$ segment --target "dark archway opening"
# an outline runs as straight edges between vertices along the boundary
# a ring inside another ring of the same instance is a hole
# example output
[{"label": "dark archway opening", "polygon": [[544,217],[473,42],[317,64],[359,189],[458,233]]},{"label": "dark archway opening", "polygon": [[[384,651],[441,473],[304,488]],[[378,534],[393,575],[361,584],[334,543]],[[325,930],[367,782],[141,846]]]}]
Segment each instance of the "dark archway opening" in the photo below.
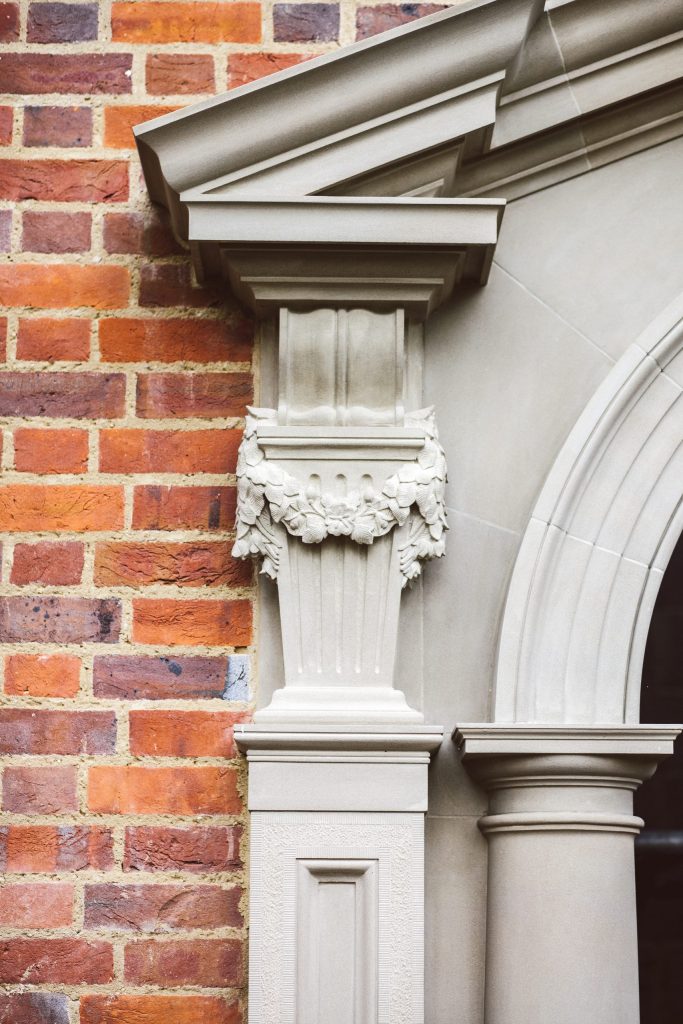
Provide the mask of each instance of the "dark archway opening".
[{"label": "dark archway opening", "polygon": [[[645,821],[645,829],[636,842],[636,870],[641,1008],[641,1024],[680,1024],[683,1019],[683,742],[678,739],[673,756],[662,763],[654,776],[636,795],[635,810]],[[641,699],[641,723],[683,723],[683,536],[678,542],[664,576],[657,600],[648,637],[643,669]]]}]

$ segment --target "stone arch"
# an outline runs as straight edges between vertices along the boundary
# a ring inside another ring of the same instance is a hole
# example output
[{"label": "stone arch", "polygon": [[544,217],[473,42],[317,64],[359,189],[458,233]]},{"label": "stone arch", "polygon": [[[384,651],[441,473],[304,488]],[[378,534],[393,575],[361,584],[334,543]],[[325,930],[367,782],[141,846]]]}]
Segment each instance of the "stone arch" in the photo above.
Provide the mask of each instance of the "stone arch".
[{"label": "stone arch", "polygon": [[642,659],[655,598],[671,552],[683,529],[683,295],[670,305],[623,355],[588,404],[559,453],[536,504],[522,540],[508,593],[501,631],[493,714],[494,721],[503,723],[626,724],[638,722]]}]

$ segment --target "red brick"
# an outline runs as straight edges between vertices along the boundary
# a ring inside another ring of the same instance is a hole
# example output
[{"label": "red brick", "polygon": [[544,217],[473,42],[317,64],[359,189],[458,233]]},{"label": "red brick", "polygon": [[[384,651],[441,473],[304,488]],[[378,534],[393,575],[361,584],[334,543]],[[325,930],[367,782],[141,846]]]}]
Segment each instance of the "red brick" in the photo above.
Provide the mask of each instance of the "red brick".
[{"label": "red brick", "polygon": [[98,11],[96,3],[78,4],[59,2],[30,3],[27,27],[27,41],[33,43],[62,43],[88,41],[97,39],[98,31]]},{"label": "red brick", "polygon": [[78,473],[83,472],[87,469],[88,455],[88,436],[86,431],[73,428],[58,430],[51,430],[28,428],[20,428],[14,433],[15,467],[18,471],[41,474]]},{"label": "red brick", "polygon": [[0,42],[14,42],[18,40],[20,32],[20,23],[19,6],[17,3],[3,2],[0,5]]},{"label": "red brick", "polygon": [[253,321],[240,318],[230,320],[186,319],[134,319],[117,317],[99,320],[100,356],[105,362],[144,363],[156,362],[163,363],[187,362],[192,363],[236,362],[247,361],[252,359]]},{"label": "red brick", "polygon": [[0,926],[25,929],[56,928],[71,925],[73,910],[73,886],[63,883],[27,883],[15,884],[5,883],[0,889]]},{"label": "red brick", "polygon": [[88,808],[95,813],[196,815],[201,814],[239,814],[243,808],[237,789],[237,775],[234,768],[199,766],[186,767],[106,766],[96,765],[89,769],[88,796]]},{"label": "red brick", "polygon": [[158,95],[189,95],[214,92],[215,87],[214,64],[211,55],[195,54],[178,54],[152,53],[147,55],[146,70],[146,88],[148,93]]},{"label": "red brick", "polygon": [[7,328],[7,317],[0,317],[0,360],[5,362],[6,358]]},{"label": "red brick", "polygon": [[67,825],[60,826],[48,825],[11,825],[0,828],[0,864],[5,871],[29,874],[34,873],[70,872],[90,869],[107,870],[113,866],[113,837],[111,831],[105,828]]},{"label": "red brick", "polygon": [[228,663],[227,657],[154,657],[134,656],[96,656],[93,665],[93,684],[95,696],[128,700],[202,699],[224,698]]},{"label": "red brick", "polygon": [[242,432],[235,430],[207,430],[173,431],[112,428],[100,431],[100,471],[110,473],[181,473],[185,474],[202,473],[212,473],[223,474],[235,471],[237,452]]},{"label": "red brick", "polygon": [[56,542],[44,541],[33,544],[19,544],[15,546],[10,582],[21,585],[36,583],[47,585],[73,585],[81,582],[84,560],[84,548],[81,542]]},{"label": "red brick", "polygon": [[253,387],[251,373],[151,373],[137,376],[137,415],[142,418],[197,418],[240,417],[245,415],[246,405],[253,402]]},{"label": "red brick", "polygon": [[90,319],[64,318],[58,319],[48,318],[20,319],[17,340],[17,358],[23,360],[52,362],[63,361],[79,361],[88,360],[90,353]]},{"label": "red brick", "polygon": [[0,62],[0,92],[12,94],[30,94],[65,93],[94,95],[99,94],[123,94],[131,92],[132,55],[124,53],[94,54],[78,53],[68,54],[56,53],[4,53]]},{"label": "red brick", "polygon": [[76,787],[76,770],[74,766],[52,765],[48,767],[26,767],[6,766],[3,776],[3,810],[25,814],[46,814],[70,812],[76,811],[78,806]]},{"label": "red brick", "polygon": [[125,828],[124,871],[177,871],[201,874],[212,872],[227,872],[239,869],[242,865],[239,849],[242,832],[241,826],[197,826],[186,828],[150,826],[138,826]]},{"label": "red brick", "polygon": [[234,757],[238,754],[233,735],[234,724],[247,720],[249,716],[242,712],[186,711],[170,710],[132,710],[129,717],[130,731],[130,751],[136,756],[217,757]]},{"label": "red brick", "polygon": [[64,253],[85,252],[91,248],[91,214],[87,212],[70,213],[66,212],[25,211],[22,220],[22,249],[27,252]]},{"label": "red brick", "polygon": [[24,111],[23,144],[28,147],[46,147],[50,146],[69,147],[86,147],[92,143],[92,111],[89,107],[67,106],[27,106]]},{"label": "red brick", "polygon": [[0,161],[0,198],[15,201],[30,199],[54,201],[103,202],[119,202],[128,199],[128,166],[123,160],[69,160],[45,159],[41,160],[5,159]]},{"label": "red brick", "polygon": [[274,41],[293,42],[324,42],[337,41],[339,34],[339,4],[319,3],[284,3],[275,5],[273,11]]},{"label": "red brick", "polygon": [[81,419],[110,418],[122,416],[124,411],[125,389],[125,378],[123,374],[107,374],[95,372],[5,372],[0,378],[0,416],[20,417],[41,416]]},{"label": "red brick", "polygon": [[112,6],[112,37],[115,42],[154,43],[195,42],[214,43],[227,42],[258,43],[261,38],[261,9],[258,3],[234,1],[230,3],[170,2],[160,0],[135,0],[135,2],[115,2]]},{"label": "red brick", "polygon": [[79,691],[81,661],[77,656],[69,654],[54,654],[44,655],[14,653],[5,657],[5,694],[40,697],[62,697],[67,698],[75,696]]},{"label": "red brick", "polygon": [[228,88],[235,88],[298,64],[312,58],[315,54],[305,53],[258,52],[260,53],[239,53],[231,54],[228,59]]},{"label": "red brick", "polygon": [[412,3],[408,4],[381,4],[376,6],[360,7],[356,13],[356,39],[363,39],[380,32],[386,31],[424,16],[439,12],[445,9],[445,5],[426,3]]},{"label": "red brick", "polygon": [[236,492],[234,488],[221,486],[210,487],[170,486],[145,485],[134,488],[133,528],[143,530],[171,530],[178,529],[221,530],[230,529],[234,524],[236,501]]},{"label": "red brick", "polygon": [[39,992],[35,991],[22,993],[18,992],[4,995],[0,994],[0,1021],[4,1024],[69,1024],[69,1001],[66,995],[48,992]]},{"label": "red brick", "polygon": [[95,553],[95,583],[99,586],[139,586],[157,583],[181,586],[247,586],[251,581],[253,568],[246,562],[233,559],[230,553],[231,543],[219,542],[161,543],[111,542],[98,544]]},{"label": "red brick", "polygon": [[147,264],[141,267],[139,304],[144,307],[163,307],[204,308],[221,305],[224,298],[218,291],[197,285],[193,279],[191,267],[187,262],[180,264]]},{"label": "red brick", "polygon": [[117,486],[12,484],[0,488],[0,532],[33,532],[54,531],[85,532],[95,530],[117,530],[123,527],[123,489]]},{"label": "red brick", "polygon": [[[225,889],[215,885],[192,886],[168,885],[118,885],[106,883],[85,886],[85,928],[105,928],[117,931],[141,931],[150,933],[178,929],[191,930],[201,928],[239,927],[244,923],[239,910],[240,890],[236,887]],[[0,905],[0,924],[2,918]]]},{"label": "red brick", "polygon": [[113,957],[111,944],[104,942],[89,941],[73,938],[42,938],[38,939],[10,939],[0,940],[0,981],[8,983],[37,984],[96,984],[109,982],[113,976]]},{"label": "red brick", "polygon": [[161,219],[156,210],[143,213],[133,212],[129,213],[113,212],[105,214],[103,229],[103,241],[105,250],[110,253],[119,254],[136,254],[140,253],[162,256],[181,253],[183,248],[175,241],[171,229]]},{"label": "red brick", "polygon": [[[243,1019],[237,1004],[217,997],[188,995],[177,996],[159,995],[123,995],[115,996],[85,995],[80,1002],[80,1024],[242,1024]],[[42,1020],[31,1021],[25,1024],[43,1024]],[[54,1024],[46,1020],[44,1024]]]},{"label": "red brick", "polygon": [[163,106],[149,104],[145,105],[115,106],[106,107],[104,111],[104,144],[109,147],[114,148],[135,149],[135,139],[133,133],[134,126],[176,110],[178,106]]},{"label": "red brick", "polygon": [[127,305],[130,291],[130,274],[128,268],[122,266],[62,264],[47,265],[14,263],[0,267],[0,304],[8,306],[24,306],[28,301],[29,307],[53,309],[89,306],[98,309],[117,309]]},{"label": "red brick", "polygon": [[12,141],[13,127],[13,117],[14,111],[12,107],[8,106],[0,106],[0,146],[10,145]]},{"label": "red brick", "polygon": [[104,643],[118,643],[121,624],[121,609],[119,601],[111,598],[99,599],[77,597],[37,596],[23,596],[0,597],[0,642],[9,643],[31,642],[56,644],[93,642]]},{"label": "red brick", "polygon": [[194,985],[201,987],[220,987],[241,985],[243,978],[241,941],[232,939],[205,939],[162,941],[151,939],[127,944],[124,953],[124,978],[135,984],[145,984],[175,987]]},{"label": "red brick", "polygon": [[116,721],[113,711],[75,711],[16,708],[1,708],[0,713],[0,754],[108,754],[114,752],[116,737]]},{"label": "red brick", "polygon": [[252,630],[252,605],[247,599],[231,600],[191,600],[138,598],[133,600],[133,638],[136,643],[146,644],[224,646],[246,646],[251,642]]}]

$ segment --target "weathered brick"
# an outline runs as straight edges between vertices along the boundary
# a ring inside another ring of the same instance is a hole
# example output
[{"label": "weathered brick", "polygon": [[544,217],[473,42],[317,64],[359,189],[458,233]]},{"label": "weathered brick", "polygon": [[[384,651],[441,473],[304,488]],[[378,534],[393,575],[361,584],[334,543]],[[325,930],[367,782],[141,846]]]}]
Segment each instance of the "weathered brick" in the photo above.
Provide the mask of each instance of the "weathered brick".
[{"label": "weathered brick", "polygon": [[150,373],[138,375],[137,384],[137,415],[142,418],[208,418],[245,416],[246,405],[253,402],[253,387],[251,373]]},{"label": "weathered brick", "polygon": [[0,65],[0,92],[12,94],[45,94],[49,93],[98,94],[123,94],[131,92],[132,55],[124,53],[92,54],[78,53],[71,54],[57,53],[16,53],[4,53]]},{"label": "weathered brick", "polygon": [[20,532],[55,531],[86,532],[96,530],[117,530],[123,527],[123,492],[119,486],[13,484],[0,487],[0,531]]},{"label": "weathered brick", "polygon": [[135,765],[97,766],[89,768],[88,793],[88,808],[95,813],[196,815],[201,814],[238,814],[242,809],[241,799],[237,790],[237,775],[234,768],[200,766],[184,767],[150,767]]},{"label": "weathered brick", "polygon": [[103,941],[91,941],[73,938],[0,939],[0,981],[8,983],[37,984],[97,984],[109,982],[113,976],[113,956],[111,944]]},{"label": "weathered brick", "polygon": [[175,710],[132,710],[129,717],[131,753],[137,756],[216,757],[234,757],[238,754],[233,735],[234,724],[248,720],[249,715],[243,712],[227,711],[223,712],[207,711],[180,711]]},{"label": "weathered brick", "polygon": [[12,812],[26,814],[46,814],[70,812],[76,811],[78,806],[76,787],[76,770],[74,766],[58,765],[44,767],[6,766],[3,775],[3,810]]},{"label": "weathered brick", "polygon": [[0,5],[0,42],[14,42],[19,39],[20,29],[20,23],[19,4],[11,2],[2,2]]},{"label": "weathered brick", "polygon": [[226,657],[154,657],[134,655],[130,656],[96,656],[93,665],[93,684],[95,696],[131,700],[200,699],[223,698],[225,692],[228,661]]},{"label": "weathered brick", "polygon": [[176,264],[146,264],[141,268],[139,304],[144,307],[180,307],[187,308],[198,307],[203,308],[220,305],[225,297],[217,291],[197,285],[193,279],[191,266],[187,262]]},{"label": "weathered brick", "polygon": [[8,106],[0,106],[0,146],[10,145],[12,141],[13,127],[13,119],[14,111],[12,107]]},{"label": "weathered brick", "polygon": [[113,866],[113,837],[111,830],[95,826],[51,825],[18,825],[0,827],[0,864],[5,871],[29,874],[33,873],[72,872],[90,869],[107,870]]},{"label": "weathered brick", "polygon": [[91,248],[91,229],[92,217],[89,212],[70,212],[25,211],[22,220],[22,249],[27,252],[64,253],[85,252]]},{"label": "weathered brick", "polygon": [[69,654],[30,654],[17,653],[8,655],[5,659],[5,694],[40,697],[74,697],[79,691],[81,661],[77,656]]},{"label": "weathered brick", "polygon": [[[86,995],[80,1001],[80,1024],[242,1024],[243,1020],[238,1004],[232,1001],[228,1002],[218,997],[190,995],[175,996],[161,995],[120,995],[116,996]],[[36,1020],[24,1024],[43,1024],[43,1020]]]},{"label": "weathered brick", "polygon": [[130,289],[130,271],[124,266],[60,264],[56,265],[46,265],[14,263],[0,267],[0,304],[7,306],[22,306],[28,302],[30,307],[52,309],[88,306],[98,309],[116,309],[127,305]]},{"label": "weathered brick", "polygon": [[0,252],[9,252],[11,247],[11,237],[13,210],[0,210]]},{"label": "weathered brick", "polygon": [[214,64],[212,56],[207,54],[179,54],[151,53],[147,55],[146,68],[146,88],[148,93],[155,95],[188,95],[213,92],[215,88]]},{"label": "weathered brick", "polygon": [[20,596],[0,598],[0,643],[38,642],[59,644],[91,642],[108,643],[118,643],[121,623],[121,609],[119,600],[110,598],[100,599],[76,597],[38,596]]},{"label": "weathered brick", "polygon": [[[178,929],[217,928],[226,926],[239,927],[243,922],[239,909],[240,889],[236,887],[226,889],[216,885],[183,886],[177,885],[119,885],[105,883],[86,885],[85,890],[85,927],[90,928],[104,928],[120,931],[162,932]],[[2,916],[0,905],[0,924]]]},{"label": "weathered brick", "polygon": [[1,708],[0,713],[0,754],[108,754],[114,752],[116,737],[116,721],[113,711],[82,711],[15,708]]},{"label": "weathered brick", "polygon": [[163,115],[177,109],[177,106],[163,106],[147,104],[145,105],[115,106],[106,107],[104,113],[104,142],[107,147],[116,148],[135,149],[135,142],[133,131],[133,126]]},{"label": "weathered brick", "polygon": [[62,361],[82,361],[88,359],[90,352],[90,321],[83,318],[37,318],[37,319],[20,319],[17,340],[17,358],[23,360],[53,362]]},{"label": "weathered brick", "polygon": [[260,53],[239,53],[231,54],[228,59],[228,88],[235,88],[298,64],[310,58],[315,54],[303,53],[258,52]]},{"label": "weathered brick", "polygon": [[35,159],[1,159],[0,164],[0,198],[15,201],[30,199],[67,202],[71,201],[101,203],[125,201],[128,197],[128,166],[124,161],[93,159]]},{"label": "weathered brick", "polygon": [[242,830],[239,825],[231,826],[196,826],[185,828],[174,827],[142,826],[128,827],[125,831],[124,871],[179,871],[197,874],[231,871],[241,868],[240,845]]},{"label": "weathered brick", "polygon": [[273,13],[274,38],[276,42],[322,42],[337,41],[339,34],[339,4],[317,3],[285,3],[274,5]]},{"label": "weathered brick", "polygon": [[88,436],[86,431],[75,428],[49,430],[33,428],[19,428],[14,433],[15,467],[18,471],[40,474],[79,473],[87,470],[88,454]]},{"label": "weathered brick", "polygon": [[7,317],[0,317],[0,360],[5,361],[6,359],[7,337]]},{"label": "weathered brick", "polygon": [[90,145],[92,140],[92,111],[89,107],[67,106],[27,106],[24,111],[23,144],[28,147],[47,147],[51,146],[68,147],[85,147]]},{"label": "weathered brick", "polygon": [[194,430],[186,431],[142,430],[131,428],[111,428],[100,431],[100,471],[110,473],[214,473],[221,474],[234,472],[241,432],[236,430]]},{"label": "weathered brick", "polygon": [[356,39],[363,39],[406,23],[421,17],[436,13],[445,9],[445,5],[426,3],[410,3],[406,4],[380,4],[376,6],[359,7],[356,13]]},{"label": "weathered brick", "polygon": [[153,209],[144,213],[132,212],[112,212],[105,215],[103,229],[103,241],[105,250],[110,253],[121,254],[143,254],[161,256],[182,253],[182,248],[176,241],[169,226],[161,219],[158,212]]},{"label": "weathered brick", "polygon": [[117,542],[98,543],[95,553],[95,583],[99,586],[139,586],[157,583],[181,586],[244,586],[250,584],[252,573],[251,567],[248,563],[231,558],[230,544],[226,542],[155,543]]},{"label": "weathered brick", "polygon": [[34,544],[21,543],[15,546],[10,582],[21,585],[36,583],[47,585],[74,585],[81,582],[84,560],[84,547],[82,543],[69,541],[65,542],[42,541]]},{"label": "weathered brick", "polygon": [[96,3],[81,3],[77,4],[60,2],[34,2],[29,5],[27,28],[27,41],[34,43],[63,43],[96,40],[98,33],[98,11]]},{"label": "weathered brick", "polygon": [[250,601],[244,599],[232,600],[186,600],[137,598],[133,602],[133,639],[138,643],[174,645],[235,646],[246,646],[251,642],[252,610]]},{"label": "weathered brick", "polygon": [[168,2],[161,0],[135,0],[135,2],[115,2],[112,6],[112,39],[117,42],[150,43],[199,42],[209,43],[228,42],[257,43],[261,37],[261,4],[236,0],[230,3]]},{"label": "weathered brick", "polygon": [[234,524],[236,501],[235,488],[222,486],[208,487],[177,486],[163,487],[155,485],[147,485],[134,488],[133,529],[172,530],[176,529],[219,530],[230,529]]},{"label": "weathered brick", "polygon": [[6,372],[0,376],[0,416],[47,416],[53,418],[113,418],[121,416],[124,411],[125,389],[125,378],[123,374],[30,371],[32,372]]},{"label": "weathered brick", "polygon": [[55,992],[18,992],[7,994],[0,994],[0,1024],[69,1024],[69,1001],[67,996]]},{"label": "weathered brick", "polygon": [[158,940],[150,939],[127,944],[124,953],[124,976],[126,980],[136,984],[147,984],[174,987],[193,985],[201,987],[222,987],[240,985],[243,979],[242,956],[242,944],[239,940],[229,939]]},{"label": "weathered brick", "polygon": [[241,317],[231,320],[185,319],[136,319],[117,317],[99,320],[99,333],[101,357],[105,362],[144,363],[154,362],[167,363],[183,362],[204,363],[235,361],[248,361],[252,358],[253,323]]},{"label": "weathered brick", "polygon": [[55,928],[71,925],[73,913],[73,886],[65,883],[35,883],[6,884],[0,887],[0,926],[26,929]]}]

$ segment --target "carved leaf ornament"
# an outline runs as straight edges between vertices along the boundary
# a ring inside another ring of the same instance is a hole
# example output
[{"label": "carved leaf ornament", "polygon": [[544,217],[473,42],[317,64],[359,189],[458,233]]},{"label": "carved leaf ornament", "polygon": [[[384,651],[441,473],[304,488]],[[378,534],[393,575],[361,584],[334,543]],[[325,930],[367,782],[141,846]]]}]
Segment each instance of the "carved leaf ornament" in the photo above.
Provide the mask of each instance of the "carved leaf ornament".
[{"label": "carved leaf ornament", "polygon": [[400,546],[400,569],[404,586],[420,574],[423,561],[443,556],[445,548],[444,530],[448,529],[444,496],[446,477],[445,454],[439,442],[433,407],[405,415],[406,426],[419,428],[425,431],[425,444],[415,461],[403,463],[397,471],[385,480],[380,490],[352,491],[344,497],[317,493],[314,487],[304,485],[280,466],[267,459],[257,440],[257,423],[276,423],[276,410],[249,408],[243,439],[240,446],[237,466],[238,488],[236,525],[237,537],[232,553],[237,558],[260,557],[263,561],[261,572],[277,580],[280,548],[274,524],[282,524],[290,535],[298,537],[306,544],[318,544],[328,536],[348,537],[356,543],[369,545],[395,527],[409,523],[406,540]]}]

